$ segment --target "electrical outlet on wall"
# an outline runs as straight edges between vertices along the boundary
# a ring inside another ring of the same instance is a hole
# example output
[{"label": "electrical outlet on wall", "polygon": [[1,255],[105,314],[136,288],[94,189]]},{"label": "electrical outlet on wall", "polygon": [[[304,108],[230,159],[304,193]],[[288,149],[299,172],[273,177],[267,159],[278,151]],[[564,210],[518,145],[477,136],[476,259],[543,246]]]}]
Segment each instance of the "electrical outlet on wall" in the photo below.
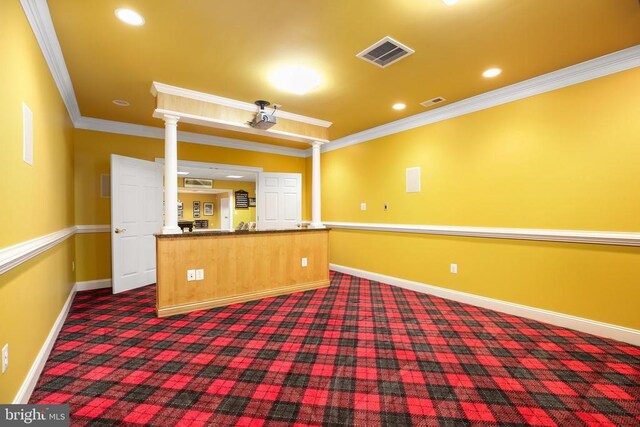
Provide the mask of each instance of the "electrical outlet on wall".
[{"label": "electrical outlet on wall", "polygon": [[308,261],[307,257],[303,257],[302,259],[301,257],[301,266],[303,267],[307,267],[308,265]]},{"label": "electrical outlet on wall", "polygon": [[196,271],[195,269],[191,269],[187,271],[187,281],[192,281],[196,280]]},{"label": "electrical outlet on wall", "polygon": [[9,362],[9,350],[8,343],[7,343],[3,346],[2,351],[2,373],[4,374],[8,368]]},{"label": "electrical outlet on wall", "polygon": [[459,273],[458,272],[458,265],[452,263],[450,266],[450,273],[455,274]]},{"label": "electrical outlet on wall", "polygon": [[360,206],[361,211],[366,211],[367,207],[366,203],[361,203]]}]

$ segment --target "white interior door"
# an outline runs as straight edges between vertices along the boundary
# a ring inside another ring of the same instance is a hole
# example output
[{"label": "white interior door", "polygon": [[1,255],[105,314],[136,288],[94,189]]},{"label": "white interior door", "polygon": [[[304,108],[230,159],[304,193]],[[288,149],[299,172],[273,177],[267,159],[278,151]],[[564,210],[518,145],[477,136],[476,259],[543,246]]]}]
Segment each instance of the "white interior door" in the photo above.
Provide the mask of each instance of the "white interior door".
[{"label": "white interior door", "polygon": [[154,234],[161,232],[163,223],[163,176],[161,164],[111,154],[111,181],[112,261],[112,282],[113,294],[151,284],[156,282],[156,254]]},{"label": "white interior door", "polygon": [[286,229],[297,228],[301,222],[301,174],[295,173],[263,173],[259,174],[258,178],[257,195],[257,225],[259,230],[280,229]]},{"label": "white interior door", "polygon": [[220,228],[223,230],[231,230],[230,200],[228,197],[220,199],[220,213],[221,223]]}]

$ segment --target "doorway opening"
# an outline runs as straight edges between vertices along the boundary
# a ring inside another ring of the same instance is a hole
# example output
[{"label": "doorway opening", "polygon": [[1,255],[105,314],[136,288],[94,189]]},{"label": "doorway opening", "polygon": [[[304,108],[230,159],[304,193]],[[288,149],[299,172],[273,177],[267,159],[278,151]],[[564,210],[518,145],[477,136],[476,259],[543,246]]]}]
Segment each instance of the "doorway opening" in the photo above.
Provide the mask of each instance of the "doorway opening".
[{"label": "doorway opening", "polygon": [[[259,174],[264,169],[256,167],[178,160],[178,218],[180,226],[189,224],[193,225],[190,230],[188,226],[183,228],[183,232],[222,231],[229,231],[239,229],[255,229],[257,222],[257,183]],[[164,159],[157,158],[155,162],[164,163]]]}]

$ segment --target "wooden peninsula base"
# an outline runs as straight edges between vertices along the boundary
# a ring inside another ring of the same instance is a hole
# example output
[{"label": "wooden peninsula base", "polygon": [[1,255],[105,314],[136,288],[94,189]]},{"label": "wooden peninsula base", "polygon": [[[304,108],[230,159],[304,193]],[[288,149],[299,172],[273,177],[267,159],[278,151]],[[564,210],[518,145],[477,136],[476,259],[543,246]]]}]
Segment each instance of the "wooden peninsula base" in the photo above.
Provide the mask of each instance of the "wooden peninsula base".
[{"label": "wooden peninsula base", "polygon": [[[244,232],[207,232],[170,235],[157,235],[157,316],[163,317],[263,298],[322,288],[329,286],[328,229],[302,229]],[[201,280],[187,281],[187,271],[202,269],[204,274]],[[307,266],[303,266],[305,257]]]}]

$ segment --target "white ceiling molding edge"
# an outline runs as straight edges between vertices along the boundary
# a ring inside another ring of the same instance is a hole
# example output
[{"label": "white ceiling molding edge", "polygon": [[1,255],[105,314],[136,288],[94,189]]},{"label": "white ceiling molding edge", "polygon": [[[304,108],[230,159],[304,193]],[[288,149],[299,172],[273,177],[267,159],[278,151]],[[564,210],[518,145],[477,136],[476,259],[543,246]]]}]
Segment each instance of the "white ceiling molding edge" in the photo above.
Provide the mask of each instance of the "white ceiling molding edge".
[{"label": "white ceiling molding edge", "polygon": [[[392,122],[334,140],[321,146],[322,152],[331,151],[430,124],[555,90],[640,66],[640,44],[632,47],[571,66],[521,82]],[[53,24],[46,0],[20,0],[22,6],[71,118],[76,128],[89,129],[80,125],[95,121],[108,122],[112,130],[98,129],[93,130],[115,133],[123,133],[115,130],[125,128],[129,132],[139,131],[143,133],[124,133],[128,135],[158,138],[149,134],[154,127],[90,118],[86,118],[81,116],[71,81]],[[183,141],[217,146],[216,141],[224,140],[222,147],[245,149],[251,151],[272,152],[264,148],[268,144],[260,144],[248,141],[220,138],[195,133],[179,132]],[[272,146],[279,154],[300,157],[311,157],[311,149],[301,150]],[[226,145],[233,140],[233,145]]]},{"label": "white ceiling molding edge", "polygon": [[[85,117],[81,115],[71,80],[55,30],[46,0],[20,0],[23,9],[45,59],[71,119],[75,128],[127,135],[164,139],[164,132],[162,128]],[[242,140],[238,140],[188,132],[178,132],[179,141],[215,146],[276,154],[297,157],[310,157],[310,150],[305,150],[263,144]]]},{"label": "white ceiling molding edge", "polygon": [[601,77],[620,72],[640,66],[640,44],[632,47],[571,66],[517,83],[437,108],[334,140],[321,146],[322,152],[331,151],[441,121],[497,106]]},{"label": "white ceiling molding edge", "polygon": [[[156,97],[158,93],[162,93],[215,104],[252,112],[257,112],[258,108],[256,104],[244,102],[232,99],[192,90],[173,86],[157,82],[152,82],[151,93]],[[300,122],[327,128],[331,126],[332,122],[288,112],[278,109],[275,115],[281,118]]]},{"label": "white ceiling molding edge", "polygon": [[[308,157],[308,150],[297,149],[233,139],[183,131],[178,131],[178,141],[227,148],[298,157]],[[164,128],[158,128],[149,126],[85,117],[81,117],[77,122],[75,128],[110,133],[158,139],[164,140]]]},{"label": "white ceiling molding edge", "polygon": [[29,23],[36,38],[66,107],[70,117],[74,125],[81,115],[73,87],[70,77],[53,24],[46,0],[20,0],[22,6]]}]

